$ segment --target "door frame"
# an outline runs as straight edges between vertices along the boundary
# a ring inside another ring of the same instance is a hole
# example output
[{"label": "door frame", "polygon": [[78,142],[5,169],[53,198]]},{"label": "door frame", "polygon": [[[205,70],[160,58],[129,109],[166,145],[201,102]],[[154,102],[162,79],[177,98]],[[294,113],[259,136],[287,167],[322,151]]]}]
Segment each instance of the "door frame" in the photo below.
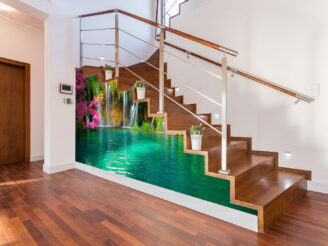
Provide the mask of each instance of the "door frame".
[{"label": "door frame", "polygon": [[24,70],[24,75],[25,73],[24,80],[24,124],[25,128],[24,151],[24,162],[29,164],[30,160],[30,64],[13,60],[1,57],[0,58],[0,63],[4,64],[11,65],[25,69]]}]

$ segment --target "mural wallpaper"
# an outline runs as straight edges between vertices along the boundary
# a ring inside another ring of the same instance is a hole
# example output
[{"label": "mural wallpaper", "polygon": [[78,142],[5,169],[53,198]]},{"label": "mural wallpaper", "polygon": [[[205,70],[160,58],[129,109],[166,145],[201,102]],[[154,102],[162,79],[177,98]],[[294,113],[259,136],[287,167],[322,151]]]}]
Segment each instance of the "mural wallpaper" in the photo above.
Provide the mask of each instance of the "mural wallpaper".
[{"label": "mural wallpaper", "polygon": [[132,90],[120,92],[117,89],[117,80],[102,83],[100,80],[100,74],[85,78],[83,69],[76,72],[76,120],[77,128],[88,128],[93,129],[101,127],[118,127],[131,128],[136,131],[159,132],[164,132],[164,121],[163,117],[148,117],[147,107],[147,103],[133,103],[133,95]]},{"label": "mural wallpaper", "polygon": [[105,170],[151,184],[226,206],[251,213],[256,215],[257,211],[241,207],[230,203],[230,185],[229,181],[212,177],[205,175],[204,156],[188,154],[184,153],[183,136],[171,136],[163,134],[164,130],[164,121],[163,117],[151,118],[147,117],[147,103],[133,103],[133,90],[120,92],[116,79],[102,84],[100,74],[95,75],[85,78],[83,70],[78,70],[76,76],[76,161]]}]

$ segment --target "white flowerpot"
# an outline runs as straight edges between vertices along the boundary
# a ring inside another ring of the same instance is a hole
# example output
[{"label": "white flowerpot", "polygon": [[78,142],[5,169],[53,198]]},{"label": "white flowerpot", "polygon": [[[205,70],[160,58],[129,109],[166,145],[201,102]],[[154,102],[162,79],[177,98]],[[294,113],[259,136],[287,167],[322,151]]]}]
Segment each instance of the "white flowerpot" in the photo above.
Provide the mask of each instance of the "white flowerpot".
[{"label": "white flowerpot", "polygon": [[145,98],[145,94],[146,88],[142,87],[138,87],[136,88],[137,92],[137,99],[140,100]]},{"label": "white flowerpot", "polygon": [[113,75],[113,71],[111,70],[105,70],[105,80],[108,80],[112,79]]},{"label": "white flowerpot", "polygon": [[202,142],[202,135],[191,135],[191,138],[192,150],[201,150]]}]

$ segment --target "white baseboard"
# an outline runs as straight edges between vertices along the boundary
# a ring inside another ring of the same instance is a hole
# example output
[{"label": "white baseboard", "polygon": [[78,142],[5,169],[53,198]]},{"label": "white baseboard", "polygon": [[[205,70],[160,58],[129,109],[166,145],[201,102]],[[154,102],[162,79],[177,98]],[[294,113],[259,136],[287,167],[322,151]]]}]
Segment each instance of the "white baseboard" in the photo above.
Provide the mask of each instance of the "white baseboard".
[{"label": "white baseboard", "polygon": [[44,155],[34,155],[30,157],[30,162],[32,162],[37,161],[44,160]]},{"label": "white baseboard", "polygon": [[308,181],[308,185],[307,186],[308,190],[322,193],[328,194],[328,184],[317,182],[312,181]]},{"label": "white baseboard", "polygon": [[43,171],[48,174],[51,174],[64,171],[72,169],[76,168],[75,167],[75,163],[68,163],[70,164],[66,164],[57,166],[49,166],[45,164],[43,166]]},{"label": "white baseboard", "polygon": [[107,171],[77,162],[75,167],[80,170],[84,171],[97,176],[120,184],[134,189],[154,196],[168,201],[188,208],[213,217],[220,219],[256,232],[258,231],[258,220],[257,216],[244,212],[224,206],[203,200],[187,195],[163,188],[143,182]]}]

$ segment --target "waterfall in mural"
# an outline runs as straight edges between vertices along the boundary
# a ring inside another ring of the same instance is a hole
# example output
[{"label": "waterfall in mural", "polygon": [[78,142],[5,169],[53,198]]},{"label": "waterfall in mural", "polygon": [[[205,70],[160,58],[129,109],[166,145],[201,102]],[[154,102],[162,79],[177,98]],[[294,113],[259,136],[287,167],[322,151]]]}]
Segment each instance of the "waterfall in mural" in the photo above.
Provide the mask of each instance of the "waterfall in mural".
[{"label": "waterfall in mural", "polygon": [[139,107],[139,103],[135,103],[137,104],[133,104],[133,106],[132,106],[130,115],[129,120],[129,127],[134,127],[132,126],[138,125],[138,119]]},{"label": "waterfall in mural", "polygon": [[116,80],[102,82],[100,81],[101,75],[95,75],[85,78],[83,70],[78,70],[77,73],[76,92],[77,90],[76,120],[78,128],[90,128],[94,129],[98,127],[118,127],[131,128],[137,131],[151,131],[164,132],[164,122],[163,117],[157,117],[149,118],[147,103],[133,103],[133,90],[121,91],[123,92],[118,91],[118,81]]},{"label": "waterfall in mural", "polygon": [[125,120],[126,116],[126,105],[127,107],[126,102],[126,91],[124,91],[123,94],[123,118],[122,116],[123,120],[122,125],[124,128],[126,125],[126,118]]}]

